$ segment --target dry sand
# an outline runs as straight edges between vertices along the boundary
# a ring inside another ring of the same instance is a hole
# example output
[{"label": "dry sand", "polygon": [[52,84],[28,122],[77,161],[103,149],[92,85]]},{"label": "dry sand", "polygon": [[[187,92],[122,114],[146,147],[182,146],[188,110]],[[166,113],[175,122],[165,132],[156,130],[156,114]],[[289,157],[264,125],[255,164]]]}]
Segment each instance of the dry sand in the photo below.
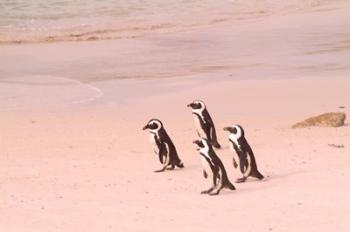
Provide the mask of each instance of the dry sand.
[{"label": "dry sand", "polygon": [[[350,128],[347,120],[344,127],[332,128],[290,129],[291,124],[310,116],[330,111],[341,111],[350,115],[350,87],[348,50],[322,52],[299,59],[307,46],[292,39],[270,54],[248,57],[249,43],[238,49],[243,63],[248,65],[266,59],[268,63],[278,66],[274,69],[259,66],[242,70],[219,68],[223,61],[218,52],[215,57],[186,63],[188,56],[178,57],[173,67],[165,65],[165,72],[171,67],[176,71],[165,73],[174,78],[147,80],[112,80],[97,82],[73,78],[74,71],[90,67],[88,59],[99,60],[93,51],[69,57],[65,64],[63,56],[42,58],[47,49],[69,51],[73,44],[52,44],[4,46],[0,48],[3,74],[0,84],[1,97],[0,126],[0,231],[12,232],[65,231],[235,231],[349,231],[350,199]],[[238,191],[232,192],[225,190],[218,196],[199,195],[200,191],[207,188],[209,184],[203,177],[199,157],[192,142],[196,137],[191,114],[185,105],[197,97],[205,101],[216,125],[219,139],[224,148],[217,152],[223,160],[231,180],[241,177],[239,171],[233,168],[226,134],[221,128],[239,122],[245,129],[247,138],[256,154],[259,168],[266,177],[264,181],[251,181],[236,185]],[[160,167],[146,133],[140,129],[153,116],[161,119],[173,140],[185,165],[185,169],[158,173],[152,172]],[[266,30],[265,35],[274,32],[281,36],[303,22],[311,27],[323,24],[323,13],[335,17],[323,29],[332,31],[345,17],[344,8],[339,6],[334,9],[304,13],[297,16],[280,16],[259,22]],[[137,68],[144,67],[140,72],[148,72],[151,78],[162,68],[137,60],[134,64],[130,62],[123,72],[135,77]],[[113,41],[93,42],[92,50],[102,47],[106,49],[95,69],[103,66],[103,57],[107,56],[107,48]],[[165,36],[120,42],[145,45],[145,41],[168,41]],[[217,50],[227,58],[236,51],[233,47],[221,47]],[[275,36],[262,38],[268,50],[274,47]],[[209,69],[185,72],[186,67],[208,67],[207,64],[216,64]],[[201,31],[180,34],[180,39],[196,37]],[[33,59],[25,61],[28,54],[42,60],[34,67],[30,65]],[[162,49],[158,47],[157,53],[151,61],[161,60]],[[275,25],[285,21],[292,22],[286,32],[280,29],[287,24]],[[137,52],[138,47],[125,54],[130,60]],[[252,24],[237,30],[253,31],[256,25]],[[81,61],[69,71],[67,62]],[[302,65],[289,66],[295,62],[305,63],[305,69],[299,69]],[[234,75],[241,74],[240,79],[218,77]],[[307,41],[307,34],[300,33],[300,41]],[[328,144],[344,145],[343,149],[332,147]],[[227,28],[220,33],[230,35],[231,31]],[[88,42],[78,46],[83,51]],[[345,32],[337,38],[350,36]],[[15,69],[15,61],[19,61],[19,68]],[[303,49],[297,56],[298,47]],[[283,42],[277,38],[279,46]],[[219,29],[201,29],[214,31]]]},{"label": "dry sand", "polygon": [[[349,227],[348,217],[350,206],[349,170],[350,160],[350,127],[331,128],[289,129],[292,123],[313,113],[339,110],[338,106],[343,105],[347,107],[344,111],[349,114],[349,79],[317,80],[305,80],[235,81],[194,89],[178,94],[168,94],[132,103],[118,109],[114,107],[105,107],[17,112],[2,112],[0,117],[1,143],[1,156],[0,183],[1,189],[0,226],[2,231],[210,231],[231,231],[235,229],[239,231],[329,231],[336,227],[338,231],[347,231]],[[244,126],[249,141],[254,149],[260,169],[267,178],[263,182],[253,181],[236,185],[238,190],[234,192],[223,191],[217,198],[198,194],[209,185],[202,176],[199,156],[191,142],[196,136],[193,126],[191,113],[184,106],[196,96],[205,99],[218,129],[219,140],[223,145],[223,149],[218,151],[232,180],[240,176],[239,172],[233,169],[226,134],[220,129],[233,123],[239,123]],[[148,140],[148,134],[140,130],[148,119],[156,116],[161,118],[174,141],[185,164],[185,169],[159,173],[152,172],[160,166]],[[328,144],[344,145],[346,148],[332,148]],[[332,91],[332,95],[323,94]]]}]

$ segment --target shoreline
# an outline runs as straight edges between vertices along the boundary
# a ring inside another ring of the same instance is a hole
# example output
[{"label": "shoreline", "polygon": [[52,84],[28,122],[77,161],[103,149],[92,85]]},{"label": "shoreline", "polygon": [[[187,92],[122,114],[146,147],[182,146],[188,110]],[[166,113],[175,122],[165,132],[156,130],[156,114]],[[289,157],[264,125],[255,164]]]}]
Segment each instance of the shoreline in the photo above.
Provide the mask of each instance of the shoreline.
[{"label": "shoreline", "polygon": [[[204,75],[195,75],[191,78],[185,77],[172,79],[136,80],[116,80],[97,82],[90,84],[79,83],[73,80],[67,80],[58,85],[45,84],[40,86],[19,84],[15,89],[12,82],[7,88],[2,82],[1,87],[8,90],[3,93],[0,103],[3,107],[0,111],[9,115],[16,115],[28,112],[42,114],[56,114],[76,112],[109,112],[114,115],[119,109],[122,116],[137,120],[144,116],[142,110],[161,107],[167,100],[174,108],[163,112],[157,110],[158,114],[170,115],[175,114],[179,116],[177,112],[183,110],[180,104],[186,105],[186,102],[192,99],[202,99],[214,105],[230,105],[234,108],[239,108],[236,114],[234,109],[227,110],[240,117],[253,117],[257,115],[262,118],[287,118],[297,120],[296,115],[300,119],[330,111],[345,111],[338,106],[347,106],[347,88],[350,84],[350,80],[347,75],[332,77],[299,77],[283,79],[250,79],[244,78],[236,80],[229,80],[224,78],[214,79],[217,74],[208,74]],[[17,108],[10,107],[15,100],[17,104]],[[241,98],[246,99],[242,102],[235,103]],[[40,95],[32,94],[40,91]],[[11,99],[11,95],[16,96],[16,98]],[[74,95],[69,94],[74,91]],[[302,98],[308,96],[306,100]]]},{"label": "shoreline", "polygon": [[[20,77],[30,75],[53,76],[59,76],[84,82],[115,79],[140,79],[173,77],[211,73],[226,73],[234,78],[249,77],[266,77],[278,78],[309,75],[315,76],[324,75],[337,75],[350,71],[350,65],[348,61],[349,51],[347,43],[349,38],[346,31],[349,26],[347,10],[350,6],[345,1],[337,4],[338,8],[327,11],[300,12],[296,14],[270,17],[253,23],[238,25],[224,24],[220,26],[200,28],[185,32],[146,36],[141,38],[99,41],[70,42],[39,44],[5,45],[0,46],[0,67],[1,77]],[[318,19],[310,22],[309,17]],[[332,37],[328,34],[337,35]]]}]

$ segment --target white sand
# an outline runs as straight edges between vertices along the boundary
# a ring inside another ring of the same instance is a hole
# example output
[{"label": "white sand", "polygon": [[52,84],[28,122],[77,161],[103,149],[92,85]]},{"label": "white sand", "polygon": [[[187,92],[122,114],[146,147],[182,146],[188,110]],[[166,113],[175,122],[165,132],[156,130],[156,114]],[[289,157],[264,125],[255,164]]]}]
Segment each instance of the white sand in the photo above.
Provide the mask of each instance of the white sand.
[{"label": "white sand", "polygon": [[[109,56],[108,47],[113,41],[76,44],[62,43],[0,47],[0,59],[4,76],[0,77],[0,231],[12,232],[65,231],[295,231],[349,231],[350,195],[350,127],[331,128],[289,129],[292,124],[309,116],[330,111],[343,111],[349,115],[350,108],[349,49],[343,46],[340,51],[322,52],[313,56],[302,55],[306,48],[319,49],[322,45],[314,42],[318,31],[322,36],[346,25],[344,5],[323,11],[307,12],[296,15],[278,16],[260,22],[243,26],[236,30],[248,31],[238,44],[239,47],[217,44],[218,48],[199,48],[200,52],[176,57],[170,51],[184,52],[195,47],[179,48],[178,43],[186,38],[200,38],[196,33],[205,35],[216,30],[222,34],[234,35],[238,32],[225,25],[221,28],[204,28],[196,32],[183,32],[178,40],[168,43],[177,45],[169,51],[162,46],[154,45],[155,41],[168,44],[166,35],[160,37],[125,41],[113,48]],[[245,129],[247,138],[256,154],[259,169],[267,177],[265,181],[249,181],[243,184],[236,184],[237,192],[224,191],[218,196],[212,197],[198,194],[209,185],[203,177],[199,157],[192,142],[196,137],[191,114],[185,105],[198,97],[206,102],[217,128],[219,140],[224,148],[218,151],[232,181],[241,175],[233,169],[226,134],[221,128],[239,122]],[[185,169],[153,174],[160,166],[148,140],[148,134],[140,129],[152,116],[162,119],[185,164]],[[136,76],[145,71],[150,78],[162,76],[156,73],[164,69],[164,76],[176,77],[167,79],[92,82],[94,74],[85,79],[77,74],[83,75],[94,69],[103,72],[103,60],[107,63],[117,56],[126,57],[122,61],[115,59],[116,65],[105,72],[111,72],[121,66],[120,75]],[[251,47],[247,35],[255,30],[265,31],[260,39],[265,43]],[[326,48],[338,46],[330,40],[344,39],[348,36],[345,32],[322,37],[330,44]],[[234,59],[250,67],[242,69],[220,67],[230,64],[237,65]],[[146,53],[156,48],[157,54],[142,53],[132,44],[143,44]],[[85,52],[65,57],[74,46]],[[302,28],[316,28],[311,38]],[[285,40],[287,34],[295,32],[300,36]],[[332,148],[328,144],[344,145],[344,148]],[[67,81],[67,77],[77,79],[83,82]],[[56,56],[50,56],[47,51],[58,52]],[[263,62],[262,67],[249,65]],[[322,16],[328,16],[334,20],[328,21]],[[151,59],[143,61],[142,54]],[[210,45],[216,41],[214,33]],[[91,61],[99,61],[91,68]],[[91,45],[92,51],[83,50]],[[235,56],[236,49],[242,52]],[[218,51],[211,57],[210,52]]]}]

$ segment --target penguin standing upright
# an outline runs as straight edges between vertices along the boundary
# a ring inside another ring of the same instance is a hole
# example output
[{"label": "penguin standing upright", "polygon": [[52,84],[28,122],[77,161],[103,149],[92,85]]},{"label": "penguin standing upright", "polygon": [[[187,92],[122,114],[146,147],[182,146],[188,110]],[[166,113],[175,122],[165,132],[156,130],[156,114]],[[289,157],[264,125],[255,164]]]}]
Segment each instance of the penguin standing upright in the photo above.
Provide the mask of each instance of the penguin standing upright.
[{"label": "penguin standing upright", "polygon": [[208,140],[210,144],[216,148],[221,148],[220,144],[219,144],[217,139],[215,127],[212,118],[211,118],[207,109],[203,101],[197,100],[196,100],[186,106],[189,107],[193,110],[192,111],[198,136],[201,138],[204,138]]},{"label": "penguin standing upright", "polygon": [[151,119],[143,129],[144,130],[148,129],[150,133],[150,139],[154,146],[154,151],[159,157],[161,164],[163,164],[163,168],[154,172],[162,172],[166,170],[166,169],[171,170],[175,168],[175,166],[180,167],[178,168],[183,168],[184,166],[177,153],[176,149],[174,145],[163,126],[162,122],[157,119]]},{"label": "penguin standing upright", "polygon": [[[239,125],[234,125],[230,127],[225,127],[224,130],[230,132],[229,139],[231,146],[232,151],[236,153],[238,157],[239,164],[241,173],[244,174],[242,178],[237,179],[236,183],[244,182],[249,176],[257,178],[260,180],[265,177],[258,171],[256,162],[254,154],[252,150],[245,137],[243,128]],[[233,157],[233,162],[236,169],[237,167],[237,162]]]},{"label": "penguin standing upright", "polygon": [[235,190],[235,188],[228,178],[225,168],[219,157],[216,154],[207,139],[202,138],[202,139],[194,141],[193,143],[197,144],[199,153],[201,157],[202,161],[203,170],[203,174],[205,178],[210,177],[213,183],[211,187],[207,190],[202,191],[201,194],[218,195],[223,188],[227,188],[231,190]]}]

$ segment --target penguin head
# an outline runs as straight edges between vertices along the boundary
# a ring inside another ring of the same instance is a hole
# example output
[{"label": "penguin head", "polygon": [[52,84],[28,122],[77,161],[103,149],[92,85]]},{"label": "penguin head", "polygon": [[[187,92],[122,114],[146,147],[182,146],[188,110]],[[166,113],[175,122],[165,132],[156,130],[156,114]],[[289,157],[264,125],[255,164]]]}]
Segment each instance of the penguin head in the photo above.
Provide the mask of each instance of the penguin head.
[{"label": "penguin head", "polygon": [[235,138],[238,139],[242,137],[244,137],[244,132],[243,128],[239,125],[234,125],[232,126],[224,127],[223,130],[227,131],[231,134],[229,135]]},{"label": "penguin head", "polygon": [[143,130],[149,129],[152,132],[158,132],[162,127],[163,129],[163,125],[161,121],[157,119],[151,119],[143,128]]},{"label": "penguin head", "polygon": [[203,151],[201,150],[209,151],[209,144],[207,140],[208,139],[201,138],[203,139],[196,140],[192,142],[198,146],[197,150],[200,151],[198,150]]},{"label": "penguin head", "polygon": [[206,107],[203,101],[199,100],[197,100],[193,101],[194,102],[188,104],[187,107],[189,107],[193,110],[191,111],[197,111],[202,112],[205,108],[206,110]]}]

